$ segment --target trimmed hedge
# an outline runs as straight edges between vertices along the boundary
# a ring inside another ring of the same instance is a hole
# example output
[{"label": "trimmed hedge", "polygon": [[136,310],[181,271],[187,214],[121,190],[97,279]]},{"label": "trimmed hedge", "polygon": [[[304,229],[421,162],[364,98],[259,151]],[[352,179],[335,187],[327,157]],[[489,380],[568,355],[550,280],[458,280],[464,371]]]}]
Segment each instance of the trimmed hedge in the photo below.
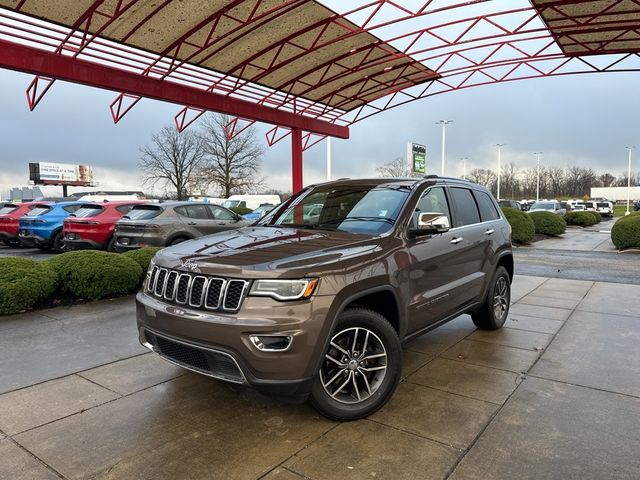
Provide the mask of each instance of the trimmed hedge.
[{"label": "trimmed hedge", "polygon": [[116,295],[131,293],[137,290],[143,272],[141,266],[134,260],[123,255],[99,251],[76,251],[62,254],[47,261],[57,271],[62,289],[80,298],[95,300]]},{"label": "trimmed hedge", "polygon": [[596,222],[596,217],[587,211],[573,211],[565,214],[564,219],[567,225],[572,225],[585,227],[586,226],[593,226]]},{"label": "trimmed hedge", "polygon": [[242,215],[253,212],[253,210],[249,208],[239,207],[232,207],[228,209],[239,215]]},{"label": "trimmed hedge", "polygon": [[535,227],[535,233],[540,234],[556,236],[565,233],[567,224],[561,216],[554,213],[538,211],[529,213],[530,218],[532,219]]},{"label": "trimmed hedge", "polygon": [[58,278],[55,272],[48,263],[25,258],[14,257],[0,258],[0,314],[4,315],[18,313],[33,306],[37,301],[47,298],[56,290]]},{"label": "trimmed hedge", "polygon": [[143,271],[143,275],[147,271],[151,260],[158,251],[162,249],[162,247],[144,247],[144,248],[128,251],[122,254],[124,256],[132,259],[138,263],[141,267]]},{"label": "trimmed hedge", "polygon": [[591,214],[595,219],[595,224],[597,224],[601,222],[602,221],[602,217],[600,213],[595,211],[587,211],[587,213]]},{"label": "trimmed hedge", "polygon": [[507,207],[501,209],[512,228],[511,237],[512,241],[516,243],[528,243],[533,240],[535,233],[535,226],[533,221],[530,216],[526,213],[516,209]]},{"label": "trimmed hedge", "polygon": [[637,212],[621,218],[613,225],[611,232],[611,239],[615,246],[621,250],[627,248],[640,248],[640,212]]}]

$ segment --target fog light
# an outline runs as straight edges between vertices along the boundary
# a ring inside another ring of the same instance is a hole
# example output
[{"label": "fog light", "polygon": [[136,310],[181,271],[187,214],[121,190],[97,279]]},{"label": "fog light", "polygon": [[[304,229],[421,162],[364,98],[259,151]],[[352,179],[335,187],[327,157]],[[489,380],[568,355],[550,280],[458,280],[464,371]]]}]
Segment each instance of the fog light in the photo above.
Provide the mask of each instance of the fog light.
[{"label": "fog light", "polygon": [[289,349],[292,343],[293,336],[288,335],[250,335],[250,340],[258,350],[266,352],[283,352]]}]

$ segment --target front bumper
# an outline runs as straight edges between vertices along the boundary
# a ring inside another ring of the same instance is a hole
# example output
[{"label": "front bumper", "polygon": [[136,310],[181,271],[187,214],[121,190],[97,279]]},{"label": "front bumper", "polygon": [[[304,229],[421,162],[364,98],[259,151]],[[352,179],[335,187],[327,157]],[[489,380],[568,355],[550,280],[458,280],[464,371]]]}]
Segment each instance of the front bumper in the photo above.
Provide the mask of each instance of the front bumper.
[{"label": "front bumper", "polygon": [[[245,384],[267,393],[285,396],[305,397],[309,393],[330,327],[326,319],[333,297],[316,295],[312,301],[280,302],[264,297],[246,297],[239,312],[233,314],[198,310],[182,306],[171,305],[140,292],[136,297],[138,329],[142,345],[158,353],[164,358],[185,368],[220,379]],[[270,335],[287,335],[293,338],[291,345],[286,351],[266,352],[258,350],[249,339],[251,334]],[[161,342],[171,341],[175,345],[167,345],[164,353]],[[224,357],[229,361],[215,361]],[[235,374],[232,367],[237,366]]]}]

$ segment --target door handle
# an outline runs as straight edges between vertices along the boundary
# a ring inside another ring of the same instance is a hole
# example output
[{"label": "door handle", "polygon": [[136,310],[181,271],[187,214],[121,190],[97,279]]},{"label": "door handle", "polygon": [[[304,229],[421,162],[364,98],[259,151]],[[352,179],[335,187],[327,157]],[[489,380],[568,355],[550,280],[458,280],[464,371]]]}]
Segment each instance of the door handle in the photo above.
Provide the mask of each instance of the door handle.
[{"label": "door handle", "polygon": [[486,236],[487,235],[490,235],[494,233],[496,231],[493,229],[489,229],[484,232]]},{"label": "door handle", "polygon": [[195,222],[188,222],[187,225],[191,226],[195,226],[198,224]]},{"label": "door handle", "polygon": [[455,237],[457,238],[453,238],[450,243],[453,244],[457,244],[463,241],[463,237]]}]

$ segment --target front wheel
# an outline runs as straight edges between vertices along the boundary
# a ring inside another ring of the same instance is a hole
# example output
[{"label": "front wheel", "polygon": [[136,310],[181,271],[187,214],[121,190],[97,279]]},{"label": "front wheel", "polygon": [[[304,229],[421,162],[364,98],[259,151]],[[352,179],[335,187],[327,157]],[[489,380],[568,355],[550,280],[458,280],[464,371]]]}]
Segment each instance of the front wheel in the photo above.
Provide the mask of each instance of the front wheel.
[{"label": "front wheel", "polygon": [[337,325],[311,390],[310,402],[319,413],[328,418],[341,421],[356,420],[370,415],[379,409],[390,399],[400,380],[402,364],[402,351],[400,341],[396,332],[389,322],[381,315],[368,309],[358,308],[344,311],[338,319]]},{"label": "front wheel", "polygon": [[486,330],[495,330],[501,328],[504,324],[508,315],[510,304],[510,277],[505,267],[499,266],[496,270],[489,286],[489,290],[485,302],[471,315],[474,323],[479,329]]}]

